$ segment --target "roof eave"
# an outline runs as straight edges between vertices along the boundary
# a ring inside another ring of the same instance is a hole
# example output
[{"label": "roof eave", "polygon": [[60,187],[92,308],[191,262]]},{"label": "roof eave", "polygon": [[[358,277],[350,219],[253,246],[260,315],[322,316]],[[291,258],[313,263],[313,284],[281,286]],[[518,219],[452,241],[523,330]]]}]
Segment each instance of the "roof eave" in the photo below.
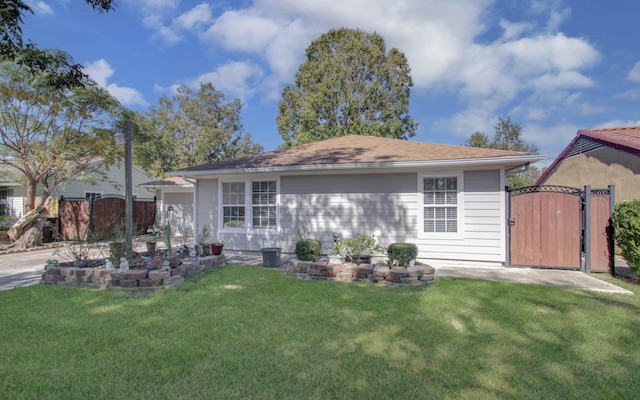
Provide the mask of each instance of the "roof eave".
[{"label": "roof eave", "polygon": [[461,159],[452,159],[417,161],[392,162],[357,163],[337,164],[303,165],[253,168],[241,168],[214,170],[215,169],[192,170],[191,171],[179,170],[168,172],[169,176],[186,176],[193,177],[211,175],[226,175],[260,173],[268,173],[314,171],[329,170],[333,171],[340,170],[365,169],[376,168],[417,168],[438,167],[461,166],[486,166],[491,165],[516,167],[527,164],[541,161],[546,157],[539,155],[532,155],[525,155]]}]

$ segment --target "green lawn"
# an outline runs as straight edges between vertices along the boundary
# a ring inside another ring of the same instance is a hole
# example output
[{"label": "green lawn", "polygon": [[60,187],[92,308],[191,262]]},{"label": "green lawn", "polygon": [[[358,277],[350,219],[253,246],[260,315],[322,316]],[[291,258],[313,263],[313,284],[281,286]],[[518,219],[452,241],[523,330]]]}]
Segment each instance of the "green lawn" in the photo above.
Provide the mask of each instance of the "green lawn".
[{"label": "green lawn", "polygon": [[283,276],[280,271],[257,268],[227,267],[190,278],[181,286],[148,294],[90,290],[40,285],[0,292],[0,398],[5,399],[236,399],[495,399],[499,398],[564,399],[632,399],[640,394],[640,288],[616,281],[637,295],[613,295],[541,286],[439,278],[429,287],[387,288],[362,283],[304,282]]}]

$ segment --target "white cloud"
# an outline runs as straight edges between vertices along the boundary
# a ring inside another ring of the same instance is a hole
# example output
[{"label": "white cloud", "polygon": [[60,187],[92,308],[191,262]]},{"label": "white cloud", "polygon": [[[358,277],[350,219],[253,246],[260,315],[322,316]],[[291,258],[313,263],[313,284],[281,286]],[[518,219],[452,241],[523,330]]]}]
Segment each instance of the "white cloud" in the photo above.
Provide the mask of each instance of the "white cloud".
[{"label": "white cloud", "polygon": [[534,27],[532,23],[527,22],[515,23],[510,22],[502,18],[499,23],[500,26],[504,31],[502,38],[505,40],[507,40],[519,37],[524,33],[531,30]]},{"label": "white cloud", "polygon": [[25,3],[30,7],[31,7],[36,15],[54,15],[54,11],[52,7],[46,3],[42,1],[38,0],[26,0]]},{"label": "white cloud", "polygon": [[173,10],[177,9],[180,4],[180,0],[125,0],[129,3],[134,7],[138,7],[146,13],[155,12],[155,13],[169,10]]},{"label": "white cloud", "polygon": [[175,18],[172,25],[178,27],[182,29],[188,30],[193,29],[203,24],[209,23],[212,19],[211,9],[209,4],[205,3],[201,3],[190,10]]},{"label": "white cloud", "polygon": [[639,60],[630,71],[629,74],[629,79],[634,82],[640,82],[640,62]]},{"label": "white cloud", "polygon": [[197,90],[201,83],[211,82],[216,89],[224,93],[227,98],[237,98],[244,102],[246,99],[251,97],[255,92],[255,80],[259,79],[262,75],[260,67],[249,62],[231,62],[216,68],[214,71],[201,75],[190,82],[186,85]]},{"label": "white cloud", "polygon": [[115,73],[113,69],[106,60],[101,59],[92,63],[88,63],[83,69],[85,73],[91,77],[98,85],[104,88],[121,103],[124,105],[129,106],[135,105],[146,106],[147,103],[140,92],[135,89],[128,87],[123,87],[113,83],[109,84],[107,83],[108,79]]},{"label": "white cloud", "polygon": [[143,25],[148,28],[154,31],[154,37],[158,38],[168,45],[171,45],[183,40],[183,33],[199,29],[205,25],[208,25],[213,19],[211,10],[211,6],[207,3],[201,3],[172,19],[169,24],[165,24],[165,16],[163,12],[177,8],[179,1],[162,1],[152,7],[156,2],[148,1],[143,8]]},{"label": "white cloud", "polygon": [[633,101],[640,100],[640,89],[631,89],[622,93],[616,94],[614,97]]},{"label": "white cloud", "polygon": [[183,37],[175,30],[169,27],[163,25],[162,17],[158,15],[152,15],[144,18],[143,23],[145,27],[155,30],[154,36],[161,39],[164,43],[169,44],[173,44],[179,42]]},{"label": "white cloud", "polygon": [[[188,33],[198,34],[205,45],[232,56],[250,61],[226,64],[191,81],[190,86],[209,80],[220,90],[231,96],[247,99],[259,92],[264,98],[278,100],[283,85],[293,82],[296,71],[305,59],[305,49],[311,42],[329,29],[343,27],[355,28],[377,33],[384,37],[388,48],[396,47],[407,55],[415,91],[440,90],[458,97],[462,107],[457,113],[434,124],[436,129],[465,137],[478,130],[492,132],[497,116],[516,115],[542,126],[550,116],[569,109],[576,115],[590,115],[604,110],[595,103],[581,100],[580,92],[598,85],[588,74],[589,69],[599,62],[601,55],[587,39],[568,36],[560,31],[561,25],[572,13],[560,0],[533,0],[529,10],[525,10],[522,20],[512,21],[500,17],[494,0],[405,0],[393,2],[386,0],[254,0],[243,8],[226,9],[214,18],[210,7],[196,13],[193,9],[163,25],[161,20],[154,20],[156,29],[163,27],[167,30],[161,34],[166,42],[175,42]],[[571,128],[569,136],[575,134],[575,128],[558,124],[556,129],[541,130],[533,136],[541,147],[546,143],[558,143],[549,133]],[[640,62],[636,72],[630,73],[630,79],[640,79]]]},{"label": "white cloud", "polygon": [[619,127],[636,126],[640,126],[640,120],[623,120],[617,119],[619,120],[612,120],[604,122],[593,127],[591,128],[610,128]]},{"label": "white cloud", "polygon": [[271,19],[257,15],[253,10],[232,10],[223,13],[207,31],[203,36],[207,40],[221,44],[224,48],[237,51],[261,54],[273,38],[277,33],[279,28],[277,24]]}]

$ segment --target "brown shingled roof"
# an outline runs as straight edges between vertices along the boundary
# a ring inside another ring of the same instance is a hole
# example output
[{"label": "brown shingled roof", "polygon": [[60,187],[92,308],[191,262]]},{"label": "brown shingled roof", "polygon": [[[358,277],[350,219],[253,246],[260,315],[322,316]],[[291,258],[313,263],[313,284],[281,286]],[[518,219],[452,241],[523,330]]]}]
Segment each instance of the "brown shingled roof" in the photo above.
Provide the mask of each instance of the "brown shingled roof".
[{"label": "brown shingled roof", "polygon": [[186,186],[193,185],[193,183],[182,178],[183,177],[173,176],[175,177],[170,177],[160,180],[142,183],[138,186],[147,187],[165,187]]},{"label": "brown shingled roof", "polygon": [[606,128],[596,129],[587,129],[579,130],[574,138],[569,144],[558,156],[541,175],[536,182],[536,186],[544,183],[550,174],[555,170],[559,163],[569,155],[572,150],[582,138],[586,138],[592,141],[633,154],[640,156],[640,126],[633,126],[629,127]]},{"label": "brown shingled roof", "polygon": [[529,155],[529,153],[460,146],[436,144],[395,139],[358,135],[350,135],[299,146],[247,156],[235,159],[194,166],[174,171],[174,173],[194,171],[223,170],[253,168],[261,168],[347,164],[389,163],[430,161],[441,160],[486,158]]},{"label": "brown shingled roof", "polygon": [[635,150],[636,152],[640,151],[640,126],[633,126],[631,127],[609,128],[582,130],[578,131],[577,136],[586,136],[608,146],[619,148],[626,151]]}]

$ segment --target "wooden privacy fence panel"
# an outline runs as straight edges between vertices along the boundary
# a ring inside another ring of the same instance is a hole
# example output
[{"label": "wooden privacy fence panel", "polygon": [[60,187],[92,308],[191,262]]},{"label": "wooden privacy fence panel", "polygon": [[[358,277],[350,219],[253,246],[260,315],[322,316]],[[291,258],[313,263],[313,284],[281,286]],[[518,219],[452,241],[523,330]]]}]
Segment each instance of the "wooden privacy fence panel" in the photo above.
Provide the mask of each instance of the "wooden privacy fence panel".
[{"label": "wooden privacy fence panel", "polygon": [[[122,196],[108,195],[93,199],[77,198],[60,198],[60,233],[63,240],[86,240],[88,232],[92,232],[94,236],[99,239],[109,238],[115,230],[125,230],[125,200]],[[134,199],[133,206],[133,224],[134,234],[141,234],[146,232],[148,227],[154,225],[156,208],[155,199]]]},{"label": "wooden privacy fence panel", "polygon": [[606,272],[612,270],[614,259],[611,255],[611,250],[613,249],[612,234],[610,223],[610,219],[613,209],[614,202],[611,196],[613,196],[612,189],[592,189],[586,186],[585,191],[587,201],[584,214],[589,213],[586,227],[589,231],[585,233],[585,251],[589,253],[586,256],[586,272]]},{"label": "wooden privacy fence panel", "polygon": [[606,189],[592,189],[588,186],[581,190],[574,187],[552,186],[536,186],[513,189],[509,191],[509,254],[508,265],[541,267],[582,269],[588,272],[597,271],[602,272],[612,270],[613,259],[611,255],[612,243],[612,233],[609,220],[613,210],[615,188],[611,186]]},{"label": "wooden privacy fence panel", "polygon": [[549,267],[580,268],[581,235],[580,210],[581,206],[579,190],[567,190],[571,188],[545,187],[549,189],[539,189],[522,188],[521,192],[511,191],[511,221],[513,221],[511,228],[511,265]]}]

